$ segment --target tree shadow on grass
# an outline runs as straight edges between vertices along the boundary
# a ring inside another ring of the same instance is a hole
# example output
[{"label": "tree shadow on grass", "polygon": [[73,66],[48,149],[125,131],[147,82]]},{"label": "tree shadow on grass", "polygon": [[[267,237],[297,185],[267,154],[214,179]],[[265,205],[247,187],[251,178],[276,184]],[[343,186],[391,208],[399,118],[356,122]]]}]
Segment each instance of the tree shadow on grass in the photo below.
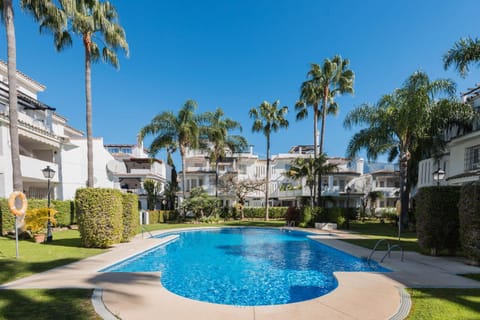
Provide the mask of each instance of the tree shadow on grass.
[{"label": "tree shadow on grass", "polygon": [[72,319],[76,320],[91,319],[101,319],[95,312],[90,301],[93,289],[29,289],[27,290],[0,290],[0,319],[34,319],[38,320],[49,319]]},{"label": "tree shadow on grass", "polygon": [[21,260],[5,259],[0,259],[0,284],[8,282],[13,281],[22,277],[31,275],[37,273],[43,272],[48,270],[54,268],[78,261],[80,259],[73,259],[59,259],[50,261],[42,262],[26,262]]}]

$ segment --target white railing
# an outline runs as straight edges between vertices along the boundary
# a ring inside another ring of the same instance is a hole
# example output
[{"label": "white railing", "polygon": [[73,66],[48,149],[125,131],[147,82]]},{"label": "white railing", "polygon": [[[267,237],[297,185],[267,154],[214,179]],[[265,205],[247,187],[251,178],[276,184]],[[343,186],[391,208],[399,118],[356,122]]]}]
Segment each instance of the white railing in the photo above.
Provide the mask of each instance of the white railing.
[{"label": "white railing", "polygon": [[50,162],[45,161],[29,157],[20,155],[21,167],[22,176],[35,179],[46,180],[43,174],[42,170],[48,166],[56,172],[55,177],[50,181],[54,182],[58,182],[58,166],[56,163]]}]

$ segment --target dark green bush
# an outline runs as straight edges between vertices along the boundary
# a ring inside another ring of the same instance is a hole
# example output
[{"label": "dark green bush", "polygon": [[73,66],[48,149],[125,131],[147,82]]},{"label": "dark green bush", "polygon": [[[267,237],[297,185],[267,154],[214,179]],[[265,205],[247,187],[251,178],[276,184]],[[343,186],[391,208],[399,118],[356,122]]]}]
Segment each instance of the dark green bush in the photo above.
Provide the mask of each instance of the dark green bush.
[{"label": "dark green bush", "polygon": [[300,220],[298,224],[298,226],[303,228],[308,227],[313,227],[315,222],[315,217],[317,213],[315,208],[312,209],[310,206],[306,206],[301,209],[300,216]]},{"label": "dark green bush", "polygon": [[73,201],[69,200],[61,201],[63,200],[52,200],[51,203],[51,207],[55,209],[58,212],[55,216],[57,222],[57,226],[68,226],[72,224],[75,224],[74,203]]},{"label": "dark green bush", "polygon": [[460,237],[463,251],[470,263],[477,265],[480,265],[480,182],[475,182],[466,184],[462,187],[459,204]]},{"label": "dark green bush", "polygon": [[442,250],[447,249],[453,255],[459,246],[459,229],[458,206],[460,191],[460,187],[449,186],[436,187],[426,187],[419,190],[415,198],[416,204],[416,227],[419,244],[421,248],[430,251],[431,255],[435,255]]},{"label": "dark green bush", "polygon": [[[263,207],[244,207],[244,214],[245,218],[251,219],[256,218],[258,219],[265,218],[265,208]],[[269,207],[269,218],[272,219],[285,219],[286,211],[287,211],[287,207]]]},{"label": "dark green bush", "polygon": [[0,227],[1,235],[4,235],[11,231],[14,231],[15,227],[15,219],[8,207],[8,200],[4,198],[0,199]]},{"label": "dark green bush", "polygon": [[122,194],[123,200],[123,229],[121,242],[127,242],[136,235],[137,230],[139,225],[138,198],[137,194],[128,193]]},{"label": "dark green bush", "polygon": [[[334,207],[332,208],[319,208],[317,209],[317,213],[315,219],[316,222],[321,222],[336,223],[339,229],[344,227],[346,220],[347,208],[344,208]],[[350,215],[350,220],[353,220],[354,218],[353,214]]]},{"label": "dark green bush", "polygon": [[295,207],[288,207],[286,212],[285,219],[288,222],[294,221],[296,226],[297,225],[298,225],[300,221],[300,209]]},{"label": "dark green bush", "polygon": [[119,190],[113,189],[91,188],[82,188],[77,190],[75,198],[77,219],[78,222],[82,245],[86,247],[90,247],[105,248],[120,242],[122,235],[123,224],[122,213],[123,209],[122,204],[122,194]]}]

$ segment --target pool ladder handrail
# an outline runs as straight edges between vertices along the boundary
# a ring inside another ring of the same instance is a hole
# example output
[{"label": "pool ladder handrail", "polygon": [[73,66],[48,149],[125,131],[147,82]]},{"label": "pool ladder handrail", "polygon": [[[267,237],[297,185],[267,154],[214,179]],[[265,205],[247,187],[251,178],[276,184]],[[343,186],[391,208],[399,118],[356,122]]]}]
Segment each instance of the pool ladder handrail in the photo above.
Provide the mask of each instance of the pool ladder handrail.
[{"label": "pool ladder handrail", "polygon": [[142,240],[144,237],[144,232],[148,233],[152,239],[154,237],[151,232],[145,229],[143,225],[141,225],[142,235]]},{"label": "pool ladder handrail", "polygon": [[387,243],[387,251],[380,261],[382,263],[387,255],[390,257],[390,253],[393,248],[400,248],[401,252],[401,260],[403,263],[404,257],[404,251],[402,247],[398,244],[392,245],[390,245],[390,242],[386,239],[381,239],[377,241],[374,247],[370,253],[367,259],[367,262],[370,266],[370,262],[374,253],[375,253],[377,248],[380,244],[380,243],[385,242]]}]

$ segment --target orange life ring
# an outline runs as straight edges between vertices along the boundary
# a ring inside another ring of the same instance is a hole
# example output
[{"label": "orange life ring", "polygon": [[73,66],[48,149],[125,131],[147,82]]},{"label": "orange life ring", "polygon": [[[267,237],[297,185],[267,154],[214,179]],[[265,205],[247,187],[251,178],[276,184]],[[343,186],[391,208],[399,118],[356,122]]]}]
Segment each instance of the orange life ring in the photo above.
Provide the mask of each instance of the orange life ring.
[{"label": "orange life ring", "polygon": [[[27,205],[28,205],[26,197],[24,193],[19,191],[15,191],[9,196],[8,203],[9,209],[13,215],[18,216],[24,215],[27,209]],[[17,198],[20,198],[21,202],[21,208],[19,209],[17,208],[15,203]]]}]

